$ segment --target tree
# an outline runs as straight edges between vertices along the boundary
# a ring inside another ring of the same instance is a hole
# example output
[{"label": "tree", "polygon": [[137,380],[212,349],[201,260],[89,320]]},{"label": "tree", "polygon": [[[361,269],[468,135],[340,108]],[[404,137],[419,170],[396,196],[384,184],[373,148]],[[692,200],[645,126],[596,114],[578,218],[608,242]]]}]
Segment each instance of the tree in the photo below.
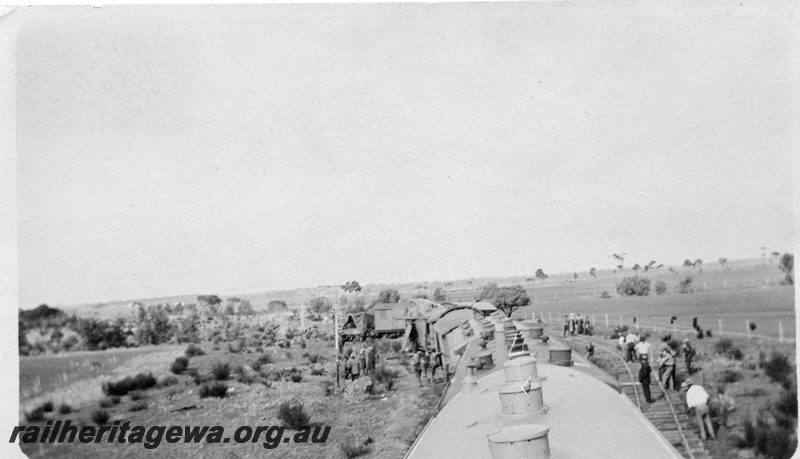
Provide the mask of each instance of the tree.
[{"label": "tree", "polygon": [[788,253],[784,253],[780,260],[779,267],[785,274],[786,272],[785,282],[793,286],[793,254]]},{"label": "tree", "polygon": [[381,291],[378,295],[376,302],[379,303],[398,303],[400,299],[399,291],[391,289],[386,289]]},{"label": "tree", "polygon": [[268,303],[267,311],[271,313],[280,312],[286,311],[288,309],[287,305],[284,301],[280,300],[273,300]]},{"label": "tree", "polygon": [[726,266],[727,262],[727,258],[719,258],[718,263],[724,268]]},{"label": "tree", "polygon": [[692,267],[693,267],[693,264],[691,260],[690,259],[686,259],[683,263],[683,265],[682,266],[687,268]]},{"label": "tree", "polygon": [[617,285],[617,292],[622,296],[647,296],[649,293],[651,282],[649,278],[634,276],[632,277],[624,277]]},{"label": "tree", "polygon": [[642,267],[638,264],[634,264],[636,265],[633,265],[632,270],[636,271]]},{"label": "tree", "polygon": [[618,254],[617,253],[613,254],[612,257],[620,261],[620,263],[623,263],[624,265],[624,258],[627,254],[623,252]]},{"label": "tree", "polygon": [[702,270],[701,269],[703,262],[701,259],[697,259],[693,264],[694,268],[698,270]]},{"label": "tree", "polygon": [[679,289],[679,293],[685,294],[687,293],[691,293],[692,291],[691,286],[692,282],[692,278],[689,276],[685,276],[687,277],[683,280],[678,283]]},{"label": "tree", "polygon": [[341,286],[341,288],[345,291],[349,293],[358,292],[360,292],[362,289],[358,282],[356,281],[353,281],[349,282],[345,283],[347,284]]},{"label": "tree", "polygon": [[249,300],[243,300],[240,304],[238,310],[238,314],[247,316],[251,315],[255,315],[255,311],[252,306]]},{"label": "tree", "polygon": [[486,301],[491,303],[500,310],[504,312],[510,318],[513,311],[529,304],[530,300],[522,286],[516,285],[498,288],[496,284],[492,283],[484,287],[478,301]]},{"label": "tree", "polygon": [[621,271],[623,270],[623,265],[621,264],[616,266],[618,267],[617,268]]},{"label": "tree", "polygon": [[332,308],[332,304],[327,297],[322,296],[320,297],[316,297],[311,299],[309,307],[312,312],[318,314],[324,314],[330,312]]},{"label": "tree", "polygon": [[227,303],[225,307],[224,312],[227,315],[235,315],[235,308],[233,303]]},{"label": "tree", "polygon": [[589,272],[590,276],[596,278],[596,269],[593,267],[592,267]]},{"label": "tree", "polygon": [[541,268],[540,268],[536,270],[535,277],[538,279],[547,279],[549,276],[546,275]]},{"label": "tree", "polygon": [[446,294],[445,290],[440,287],[438,287],[434,290],[433,295],[433,301],[438,302],[442,302],[446,301]]},{"label": "tree", "polygon": [[663,264],[659,264],[654,268],[658,270],[659,269],[663,267],[665,265]]},{"label": "tree", "polygon": [[197,297],[197,299],[199,303],[204,303],[207,305],[216,305],[221,303],[221,299],[216,295],[201,295]]},{"label": "tree", "polygon": [[778,252],[773,252],[771,253],[770,264],[771,264],[778,260],[781,254]]},{"label": "tree", "polygon": [[168,317],[165,311],[161,308],[149,306],[146,311],[143,317],[141,317],[137,324],[136,340],[141,344],[150,344],[157,345],[169,341],[172,337],[174,332],[169,323]]},{"label": "tree", "polygon": [[575,281],[578,277],[577,271],[576,273],[574,273],[573,278]]}]

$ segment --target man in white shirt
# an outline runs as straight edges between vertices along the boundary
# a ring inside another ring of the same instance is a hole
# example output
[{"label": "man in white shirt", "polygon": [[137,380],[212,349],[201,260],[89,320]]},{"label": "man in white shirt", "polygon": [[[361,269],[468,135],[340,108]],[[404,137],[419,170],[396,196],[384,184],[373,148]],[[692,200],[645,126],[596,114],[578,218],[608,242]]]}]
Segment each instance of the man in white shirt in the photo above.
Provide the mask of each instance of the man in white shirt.
[{"label": "man in white shirt", "polygon": [[626,347],[626,361],[631,363],[634,359],[634,347],[638,342],[638,338],[632,331],[627,334],[625,341]]},{"label": "man in white shirt", "polygon": [[709,396],[702,386],[694,385],[692,380],[688,378],[680,387],[686,391],[686,403],[689,412],[694,411],[695,419],[701,434],[702,439],[704,442],[707,438],[706,428],[710,437],[715,440],[715,436],[709,413],[708,406]]},{"label": "man in white shirt", "polygon": [[639,343],[635,345],[635,349],[637,356],[637,361],[641,361],[643,358],[649,361],[650,360],[651,348],[650,343],[646,341],[646,335],[641,335]]}]

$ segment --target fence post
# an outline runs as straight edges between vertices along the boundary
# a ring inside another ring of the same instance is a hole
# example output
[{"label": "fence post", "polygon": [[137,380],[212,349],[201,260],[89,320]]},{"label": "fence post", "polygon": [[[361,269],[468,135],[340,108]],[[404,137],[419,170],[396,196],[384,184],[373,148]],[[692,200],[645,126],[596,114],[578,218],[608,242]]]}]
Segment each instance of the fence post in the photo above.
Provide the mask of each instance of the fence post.
[{"label": "fence post", "polygon": [[621,315],[619,316],[620,318],[619,323],[621,328],[623,325],[623,316]]},{"label": "fence post", "polygon": [[654,315],[653,320],[653,333],[657,332],[656,331],[656,318]]},{"label": "fence post", "polygon": [[591,320],[592,326],[594,329],[595,323],[595,319],[593,314],[591,314]]},{"label": "fence post", "polygon": [[609,327],[608,315],[606,312],[605,317],[605,323],[606,327]]},{"label": "fence post", "polygon": [[750,321],[748,320],[746,321],[747,335],[748,339],[752,339],[751,338]]},{"label": "fence post", "polygon": [[548,322],[551,323],[552,323],[552,316],[551,312],[548,312]]},{"label": "fence post", "polygon": [[722,335],[723,333],[722,322],[722,318],[718,319],[719,325],[719,334]]},{"label": "fence post", "polygon": [[784,342],[784,335],[783,331],[782,322],[779,321],[779,340],[781,343]]},{"label": "fence post", "polygon": [[678,321],[673,321],[672,324],[672,333],[673,335],[676,331],[676,322]]}]

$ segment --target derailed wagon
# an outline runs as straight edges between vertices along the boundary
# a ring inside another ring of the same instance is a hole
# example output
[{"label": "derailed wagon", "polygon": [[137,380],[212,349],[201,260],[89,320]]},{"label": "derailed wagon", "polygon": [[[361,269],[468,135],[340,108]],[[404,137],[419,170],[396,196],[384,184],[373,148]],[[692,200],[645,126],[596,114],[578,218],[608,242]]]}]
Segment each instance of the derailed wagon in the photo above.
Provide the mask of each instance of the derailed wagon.
[{"label": "derailed wagon", "polygon": [[361,312],[348,314],[342,326],[341,334],[343,341],[362,341],[368,336],[372,336],[374,333],[374,315],[369,312]]}]

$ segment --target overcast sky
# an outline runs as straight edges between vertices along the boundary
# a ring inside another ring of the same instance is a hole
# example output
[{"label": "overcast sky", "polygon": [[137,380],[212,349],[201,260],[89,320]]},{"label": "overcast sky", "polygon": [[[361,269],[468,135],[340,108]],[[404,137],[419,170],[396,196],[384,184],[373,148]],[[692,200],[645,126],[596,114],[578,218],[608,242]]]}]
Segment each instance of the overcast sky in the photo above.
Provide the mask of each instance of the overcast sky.
[{"label": "overcast sky", "polygon": [[235,294],[357,280],[363,283],[444,280],[471,277],[612,268],[614,252],[628,252],[627,264],[760,257],[762,245],[770,251],[792,251],[794,148],[792,116],[797,93],[793,17],[777,4],[691,3],[666,5],[559,3],[300,5],[26,8],[14,13],[23,24],[17,37],[16,67],[20,307],[194,293]]}]

